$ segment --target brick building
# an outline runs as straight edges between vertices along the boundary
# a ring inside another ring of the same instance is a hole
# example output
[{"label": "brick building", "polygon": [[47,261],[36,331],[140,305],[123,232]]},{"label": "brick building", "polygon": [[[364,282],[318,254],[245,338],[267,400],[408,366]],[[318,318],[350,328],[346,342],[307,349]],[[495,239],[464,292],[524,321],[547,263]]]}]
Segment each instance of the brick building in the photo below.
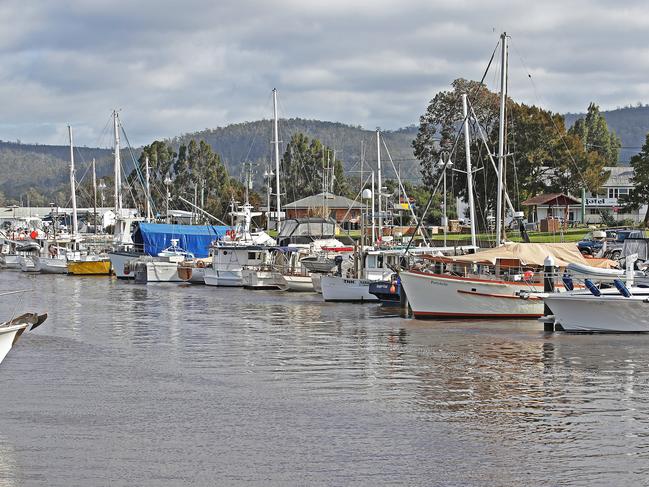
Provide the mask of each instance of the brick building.
[{"label": "brick building", "polygon": [[344,229],[352,229],[359,228],[361,217],[362,204],[346,197],[329,193],[320,193],[320,194],[309,196],[291,203],[282,206],[287,218],[303,218],[311,216],[320,216],[332,218]]}]

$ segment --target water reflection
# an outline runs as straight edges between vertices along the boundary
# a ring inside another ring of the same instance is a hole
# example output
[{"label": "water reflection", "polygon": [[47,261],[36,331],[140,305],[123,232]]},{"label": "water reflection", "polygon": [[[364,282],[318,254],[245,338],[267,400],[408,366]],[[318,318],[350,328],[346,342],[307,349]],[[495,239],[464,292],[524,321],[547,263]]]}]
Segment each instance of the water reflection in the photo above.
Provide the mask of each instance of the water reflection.
[{"label": "water reflection", "polygon": [[[16,392],[15,398],[0,397],[0,409],[8,413],[0,421],[1,431],[19,448],[15,462],[22,471],[54,471],[64,486],[66,478],[114,479],[115,485],[131,485],[164,474],[160,482],[172,485],[196,481],[200,471],[212,471],[233,482],[292,483],[352,483],[391,472],[406,484],[429,484],[432,475],[444,484],[481,485],[633,483],[646,474],[646,467],[635,463],[649,454],[648,337],[544,334],[538,322],[423,322],[404,319],[374,305],[325,304],[315,295],[176,285],[139,285],[107,279],[78,279],[55,276],[26,277],[20,274],[0,273],[2,287],[38,283],[27,305],[50,312],[51,320],[2,364],[2,377]],[[22,452],[38,446],[44,430],[61,448],[37,460]],[[123,476],[119,466],[126,461],[133,476]],[[15,400],[29,405],[28,415],[15,406]],[[589,472],[576,479],[574,471]],[[82,454],[88,462],[74,462]]]}]

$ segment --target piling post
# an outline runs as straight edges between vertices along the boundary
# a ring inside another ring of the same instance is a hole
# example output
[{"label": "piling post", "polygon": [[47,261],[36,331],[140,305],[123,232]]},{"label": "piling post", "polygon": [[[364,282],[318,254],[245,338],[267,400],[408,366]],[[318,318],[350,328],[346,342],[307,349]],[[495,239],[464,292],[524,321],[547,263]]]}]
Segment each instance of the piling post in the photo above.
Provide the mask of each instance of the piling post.
[{"label": "piling post", "polygon": [[[547,256],[544,261],[544,293],[555,293],[555,281],[554,279],[556,274],[555,263],[552,256]],[[545,321],[544,326],[544,331],[548,331],[550,332],[554,331],[554,322]],[[544,315],[548,318],[552,313],[548,305],[544,301]]]}]

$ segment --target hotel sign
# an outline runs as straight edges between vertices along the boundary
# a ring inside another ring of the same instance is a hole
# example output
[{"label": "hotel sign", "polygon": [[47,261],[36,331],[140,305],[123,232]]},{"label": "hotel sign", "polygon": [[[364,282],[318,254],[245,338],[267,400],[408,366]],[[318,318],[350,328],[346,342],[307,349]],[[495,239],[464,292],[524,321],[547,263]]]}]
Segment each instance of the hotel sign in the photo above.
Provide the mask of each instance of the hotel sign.
[{"label": "hotel sign", "polygon": [[586,206],[590,207],[607,206],[617,206],[618,202],[618,198],[586,198],[585,201]]}]

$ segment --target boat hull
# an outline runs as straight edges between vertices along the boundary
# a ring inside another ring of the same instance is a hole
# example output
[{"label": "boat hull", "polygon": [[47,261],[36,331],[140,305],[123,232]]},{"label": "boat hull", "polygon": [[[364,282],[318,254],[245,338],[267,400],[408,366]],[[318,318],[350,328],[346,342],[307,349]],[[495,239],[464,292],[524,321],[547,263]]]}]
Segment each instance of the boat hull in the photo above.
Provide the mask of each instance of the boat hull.
[{"label": "boat hull", "polygon": [[35,257],[34,262],[36,268],[38,272],[49,274],[68,274],[67,264],[67,260],[63,258]]},{"label": "boat hull", "polygon": [[20,270],[20,256],[15,254],[2,254],[0,257],[0,267],[10,270]]},{"label": "boat hull", "polygon": [[204,281],[206,285],[214,286],[233,287],[243,287],[242,269],[223,270],[215,270],[212,268],[205,268]]},{"label": "boat hull", "polygon": [[108,254],[110,259],[112,268],[115,275],[118,279],[134,279],[134,272],[125,264],[142,256],[144,254],[133,252],[111,252]]},{"label": "boat hull", "polygon": [[320,273],[313,273],[312,272],[311,277],[313,288],[316,293],[322,294],[321,280],[322,274]]},{"label": "boat hull", "polygon": [[20,268],[22,272],[39,272],[39,271],[36,267],[34,260],[34,258],[30,256],[21,256],[20,259]]},{"label": "boat hull", "polygon": [[329,302],[376,302],[380,301],[377,297],[369,293],[369,287],[372,280],[360,279],[350,279],[336,276],[324,275],[320,279],[323,299]]},{"label": "boat hull", "polygon": [[409,271],[400,273],[402,287],[405,292],[415,318],[462,318],[466,317],[481,318],[537,318],[543,315],[543,300],[536,296],[530,296],[526,299],[519,297],[518,292],[527,297],[531,288],[528,284],[466,278]]},{"label": "boat hull", "polygon": [[2,362],[12,347],[20,333],[21,333],[27,328],[28,324],[19,324],[21,325],[6,326],[0,327],[0,363]]},{"label": "boat hull", "polygon": [[111,262],[108,260],[102,260],[100,261],[70,261],[67,265],[68,273],[74,275],[110,275],[111,271]]},{"label": "boat hull", "polygon": [[303,276],[301,275],[290,275],[276,274],[276,277],[279,289],[288,291],[299,292],[314,292],[313,282],[310,275]]},{"label": "boat hull", "polygon": [[178,265],[178,275],[181,280],[185,282],[196,284],[205,284],[204,278],[205,272],[205,267],[188,266]]},{"label": "boat hull", "polygon": [[243,286],[247,289],[254,289],[258,290],[269,289],[279,289],[278,285],[273,272],[269,270],[247,269],[242,269],[242,278]]},{"label": "boat hull", "polygon": [[134,265],[134,277],[136,283],[163,282],[183,282],[178,273],[178,265],[176,262],[154,261],[149,261],[147,262],[136,262]]},{"label": "boat hull", "polygon": [[559,294],[546,296],[545,301],[554,316],[555,325],[561,325],[564,331],[573,332],[595,332],[602,333],[649,332],[649,303],[645,301],[648,296],[637,296],[626,298],[620,295],[603,295],[598,297],[588,294],[559,293]]}]

